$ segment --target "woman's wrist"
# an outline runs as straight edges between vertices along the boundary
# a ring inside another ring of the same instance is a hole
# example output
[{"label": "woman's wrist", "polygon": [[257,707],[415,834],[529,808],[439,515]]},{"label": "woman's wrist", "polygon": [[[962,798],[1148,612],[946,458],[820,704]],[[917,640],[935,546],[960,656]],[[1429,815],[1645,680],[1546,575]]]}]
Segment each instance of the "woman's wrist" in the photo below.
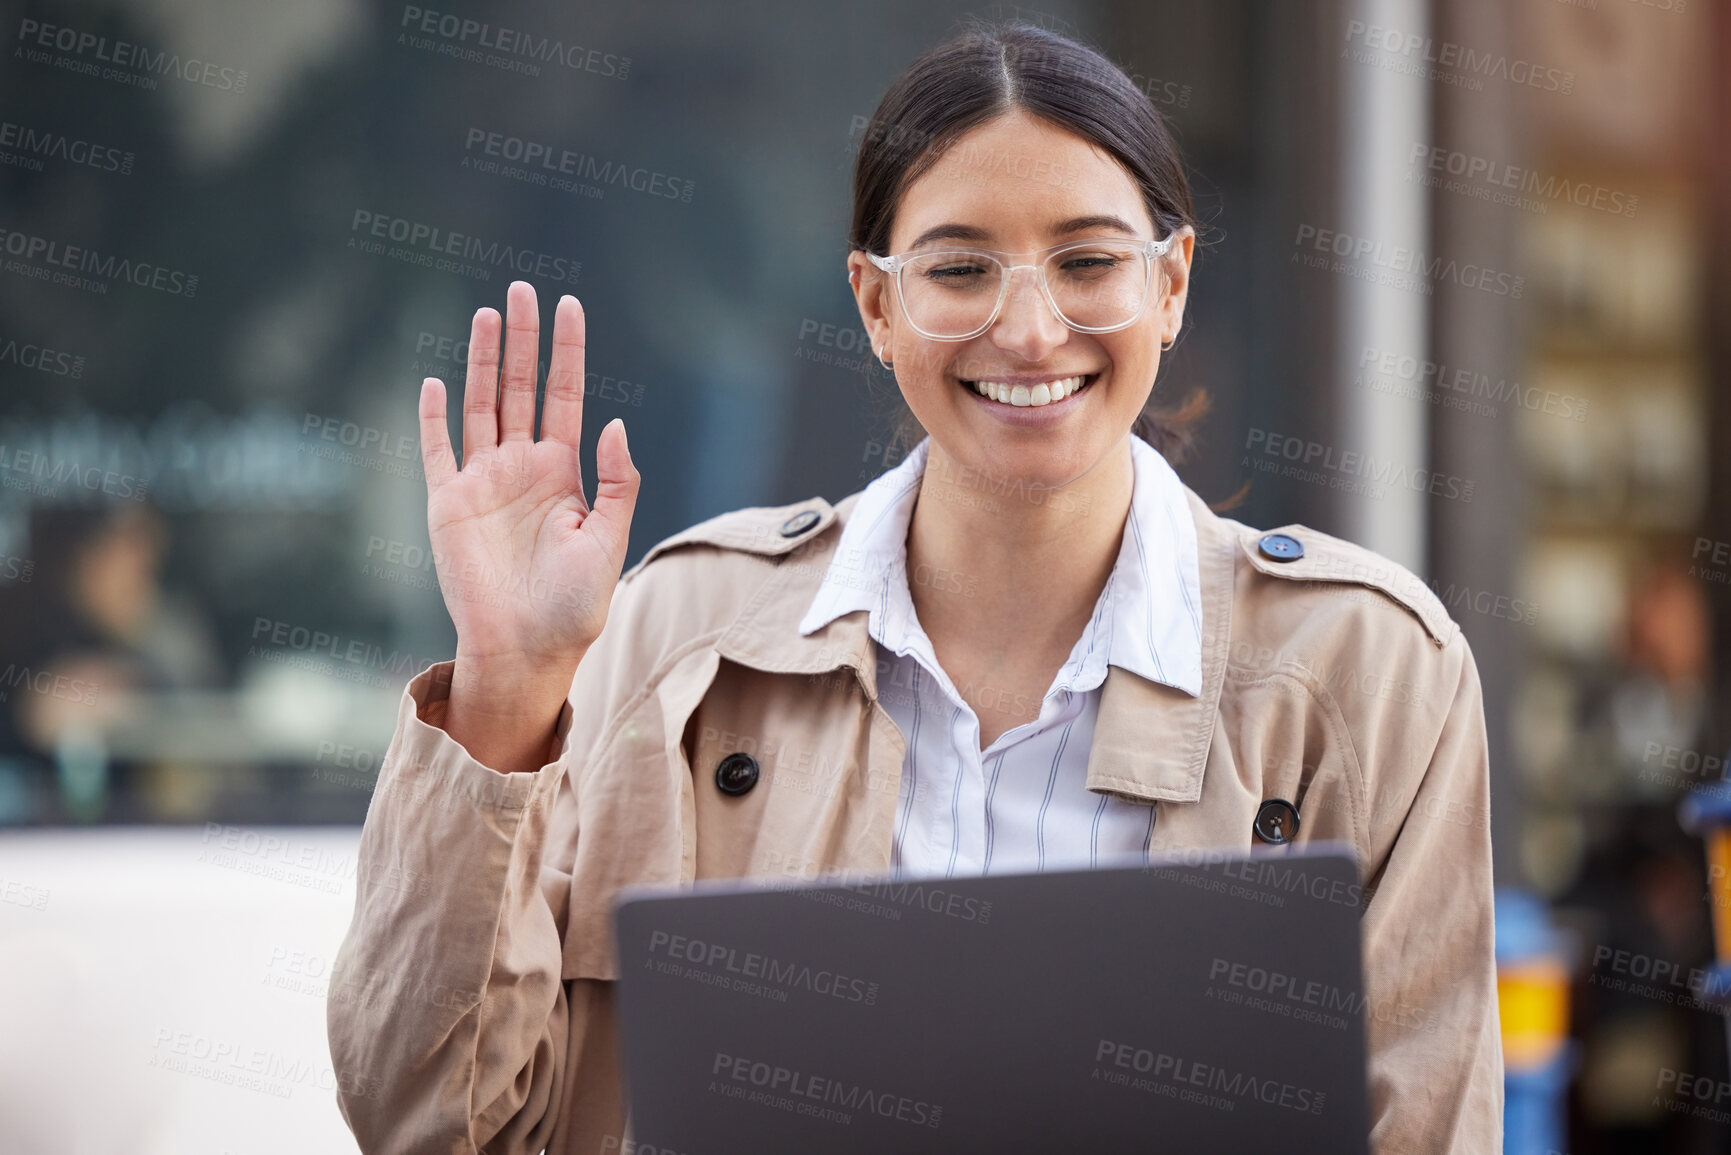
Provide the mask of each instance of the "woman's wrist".
[{"label": "woman's wrist", "polygon": [[539,666],[522,662],[491,662],[459,653],[451,671],[451,683],[442,721],[443,730],[477,761],[501,773],[535,770],[546,764],[555,728],[575,674],[576,663]]}]

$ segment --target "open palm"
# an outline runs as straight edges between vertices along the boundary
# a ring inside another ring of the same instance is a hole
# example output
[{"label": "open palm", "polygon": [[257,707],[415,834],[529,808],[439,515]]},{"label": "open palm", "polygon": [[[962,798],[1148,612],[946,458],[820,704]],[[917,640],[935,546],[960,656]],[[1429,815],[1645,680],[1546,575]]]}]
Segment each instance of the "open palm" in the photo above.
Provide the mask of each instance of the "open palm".
[{"label": "open palm", "polygon": [[485,667],[572,671],[600,632],[623,565],[640,479],[628,452],[623,423],[616,418],[603,429],[597,444],[597,490],[593,507],[584,496],[579,455],[585,373],[586,318],[577,299],[563,296],[557,305],[540,440],[534,436],[539,340],[537,300],[532,286],[519,280],[508,287],[503,342],[498,311],[479,309],[472,322],[465,389],[460,468],[449,440],[444,382],[429,377],[423,384],[419,406],[422,454],[428,488],[428,526],[440,587],[458,635],[458,661]]}]

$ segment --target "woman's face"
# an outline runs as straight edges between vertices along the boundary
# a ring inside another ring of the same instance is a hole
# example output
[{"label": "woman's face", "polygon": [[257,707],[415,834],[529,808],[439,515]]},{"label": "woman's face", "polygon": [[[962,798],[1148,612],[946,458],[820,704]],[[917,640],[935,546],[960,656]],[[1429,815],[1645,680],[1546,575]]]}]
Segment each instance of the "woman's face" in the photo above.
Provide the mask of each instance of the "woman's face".
[{"label": "woman's face", "polygon": [[[1187,227],[1157,265],[1147,307],[1133,324],[1111,333],[1089,334],[1074,331],[1055,315],[1028,270],[1016,274],[998,317],[984,333],[964,341],[929,340],[911,327],[895,295],[893,280],[856,251],[849,255],[850,280],[874,349],[892,365],[906,402],[940,450],[962,467],[1048,486],[1061,486],[1085,474],[1122,442],[1152,391],[1162,343],[1178,335],[1194,238]],[[918,245],[921,250],[965,246],[1018,254],[1005,263],[1035,263],[1038,249],[1091,237],[1147,241],[1159,236],[1131,174],[1110,155],[1066,130],[1017,110],[971,130],[905,191],[891,229],[890,254],[907,252],[933,229],[947,233]],[[1021,406],[988,399],[971,385],[979,381],[1033,384],[1081,376],[1086,384],[1060,402]]]}]

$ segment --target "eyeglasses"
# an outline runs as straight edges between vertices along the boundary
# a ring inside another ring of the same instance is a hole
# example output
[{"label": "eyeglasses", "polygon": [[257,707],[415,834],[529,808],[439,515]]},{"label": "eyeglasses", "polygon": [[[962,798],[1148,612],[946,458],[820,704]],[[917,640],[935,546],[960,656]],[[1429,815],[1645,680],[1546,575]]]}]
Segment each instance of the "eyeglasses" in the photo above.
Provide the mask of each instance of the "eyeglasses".
[{"label": "eyeglasses", "polygon": [[999,316],[1008,293],[1011,273],[1020,268],[1035,268],[1042,293],[1056,315],[1074,331],[1103,334],[1125,328],[1139,319],[1150,297],[1154,259],[1165,253],[1173,243],[1173,234],[1161,240],[1092,239],[1061,244],[1035,253],[1044,257],[1039,264],[1012,265],[998,258],[1016,255],[981,249],[947,249],[882,257],[868,252],[867,257],[879,268],[893,276],[904,314],[916,332],[932,340],[965,340],[985,332]]}]

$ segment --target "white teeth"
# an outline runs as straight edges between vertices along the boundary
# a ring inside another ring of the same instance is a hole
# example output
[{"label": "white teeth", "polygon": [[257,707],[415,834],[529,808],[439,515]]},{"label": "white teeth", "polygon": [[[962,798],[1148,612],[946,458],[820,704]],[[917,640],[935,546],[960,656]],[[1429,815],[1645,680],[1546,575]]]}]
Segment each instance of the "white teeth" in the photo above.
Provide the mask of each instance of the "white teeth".
[{"label": "white teeth", "polygon": [[1076,376],[1029,387],[1019,384],[1013,386],[1003,383],[984,381],[973,382],[972,387],[983,396],[996,401],[1021,407],[1036,407],[1060,401],[1079,390],[1086,380],[1086,376]]}]

